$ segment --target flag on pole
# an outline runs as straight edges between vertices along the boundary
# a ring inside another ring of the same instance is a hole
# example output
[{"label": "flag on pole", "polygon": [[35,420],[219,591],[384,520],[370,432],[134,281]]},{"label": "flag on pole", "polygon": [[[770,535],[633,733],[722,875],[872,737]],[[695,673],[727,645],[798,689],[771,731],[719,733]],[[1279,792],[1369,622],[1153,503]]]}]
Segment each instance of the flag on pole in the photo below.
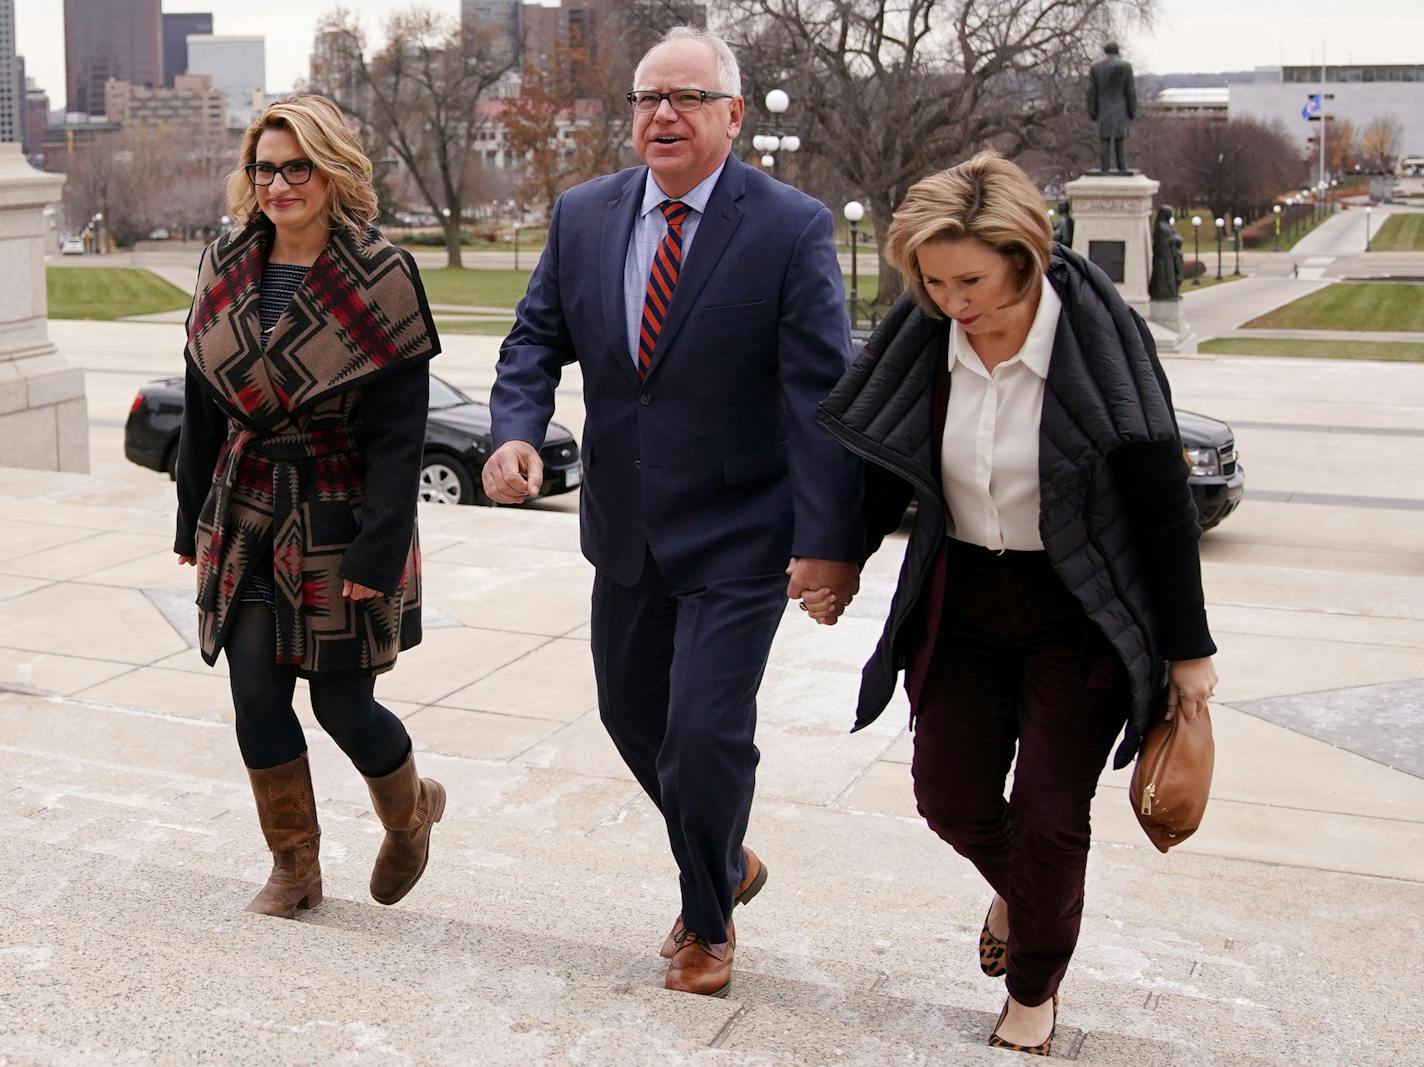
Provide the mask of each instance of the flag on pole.
[{"label": "flag on pole", "polygon": [[1309,120],[1311,116],[1320,113],[1322,105],[1322,98],[1321,94],[1310,94],[1307,99],[1307,104],[1301,109],[1302,118]]}]

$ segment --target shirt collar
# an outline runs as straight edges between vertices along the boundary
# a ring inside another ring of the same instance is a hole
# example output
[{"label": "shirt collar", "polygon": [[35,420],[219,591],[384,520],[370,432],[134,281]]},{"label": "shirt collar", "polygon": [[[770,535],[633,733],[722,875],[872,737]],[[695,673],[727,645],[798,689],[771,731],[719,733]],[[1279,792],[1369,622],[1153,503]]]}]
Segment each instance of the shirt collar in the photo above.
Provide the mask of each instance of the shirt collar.
[{"label": "shirt collar", "polygon": [[639,214],[645,216],[666,200],[677,199],[700,214],[704,213],[713,190],[726,164],[725,160],[711,174],[686,194],[676,198],[670,197],[659,187],[650,168],[647,173],[642,204]]},{"label": "shirt collar", "polygon": [[[1001,366],[1019,362],[1040,378],[1046,381],[1062,302],[1046,277],[1041,283],[1038,307],[1023,346],[1014,358]],[[956,322],[952,327],[951,353],[954,361],[982,377],[989,375],[965,335]]]}]

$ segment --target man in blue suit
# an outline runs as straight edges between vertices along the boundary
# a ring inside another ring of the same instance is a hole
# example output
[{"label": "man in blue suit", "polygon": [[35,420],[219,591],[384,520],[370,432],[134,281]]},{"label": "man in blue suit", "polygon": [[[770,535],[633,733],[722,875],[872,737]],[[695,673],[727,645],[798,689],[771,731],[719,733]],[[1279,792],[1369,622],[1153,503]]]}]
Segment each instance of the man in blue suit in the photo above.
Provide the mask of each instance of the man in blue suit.
[{"label": "man in blue suit", "polygon": [[733,905],[750,900],[766,880],[766,866],[743,844],[754,788],[756,693],[787,598],[828,587],[842,609],[859,588],[861,471],[813,422],[814,410],[848,366],[851,352],[832,218],[825,206],[730,156],[745,111],[735,57],[719,37],[685,27],[674,30],[641,60],[631,94],[634,145],[646,165],[590,181],[563,194],[554,207],[547,244],[502,350],[491,400],[495,449],[483,472],[489,497],[510,504],[538,494],[543,472],[539,456],[563,364],[580,362],[586,413],[581,519],[582,549],[595,567],[590,637],[602,720],[627,765],[663,815],[680,875],[682,911],[663,946],[669,988],[722,996],[732,978]]}]

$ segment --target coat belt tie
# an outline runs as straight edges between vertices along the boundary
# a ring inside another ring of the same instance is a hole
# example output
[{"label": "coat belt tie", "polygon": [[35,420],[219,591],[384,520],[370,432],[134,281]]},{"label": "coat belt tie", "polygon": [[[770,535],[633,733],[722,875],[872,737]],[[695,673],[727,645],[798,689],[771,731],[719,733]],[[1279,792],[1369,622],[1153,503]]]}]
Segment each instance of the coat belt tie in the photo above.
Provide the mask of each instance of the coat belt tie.
[{"label": "coat belt tie", "polygon": [[[246,466],[252,476],[254,461],[270,463],[272,558],[274,585],[278,602],[275,614],[278,662],[304,663],[306,652],[305,629],[300,623],[304,599],[303,578],[304,550],[308,540],[301,501],[304,476],[308,476],[315,461],[329,459],[360,461],[360,453],[349,431],[343,428],[306,433],[292,432],[264,435],[243,428],[229,437],[219,463],[219,475],[215,482],[214,521],[211,548],[204,561],[197,603],[206,611],[217,610],[233,495]],[[235,598],[237,588],[227,591]]]}]

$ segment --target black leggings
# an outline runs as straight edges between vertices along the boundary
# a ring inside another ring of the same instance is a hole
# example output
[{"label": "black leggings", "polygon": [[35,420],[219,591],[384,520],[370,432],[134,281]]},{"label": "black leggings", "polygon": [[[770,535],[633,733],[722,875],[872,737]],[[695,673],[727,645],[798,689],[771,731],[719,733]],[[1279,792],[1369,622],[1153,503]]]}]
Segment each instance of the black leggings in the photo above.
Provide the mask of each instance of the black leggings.
[{"label": "black leggings", "polygon": [[[297,675],[295,667],[275,664],[275,622],[271,608],[260,602],[240,603],[226,643],[239,747],[246,767],[260,770],[288,762],[306,752],[305,738],[292,704]],[[316,719],[365,777],[381,777],[399,768],[411,750],[410,738],[398,716],[374,700],[374,675],[310,679],[310,697]]]}]

